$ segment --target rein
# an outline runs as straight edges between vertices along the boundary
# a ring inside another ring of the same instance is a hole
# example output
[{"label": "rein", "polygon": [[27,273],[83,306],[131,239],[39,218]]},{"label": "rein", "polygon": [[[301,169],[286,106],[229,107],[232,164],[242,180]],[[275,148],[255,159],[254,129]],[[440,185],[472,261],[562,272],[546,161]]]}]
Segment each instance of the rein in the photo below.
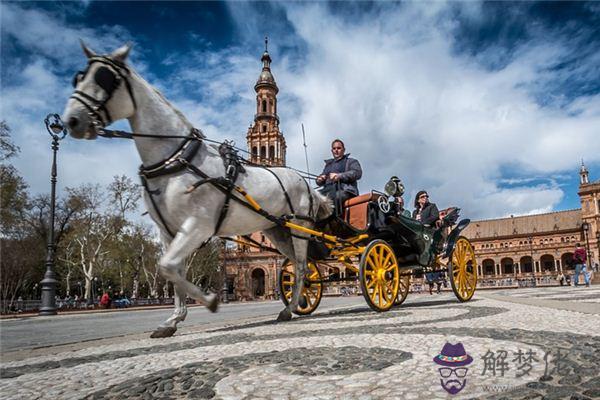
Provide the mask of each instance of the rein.
[{"label": "rein", "polygon": [[[133,139],[137,137],[144,138],[169,139],[190,139],[203,141],[214,144],[221,145],[222,142],[205,137],[201,131],[196,128],[192,128],[199,131],[202,136],[198,138],[198,137],[191,135],[168,135],[152,134],[129,132],[118,130],[112,130],[101,127],[96,127],[96,133],[100,136],[106,138],[112,138]],[[314,180],[318,177],[318,175],[288,166],[283,166],[282,168],[289,169],[298,173],[305,179]],[[263,166],[252,162],[244,158],[240,157],[241,161],[245,164],[258,167],[265,167]],[[250,155],[250,152],[241,148],[234,146],[232,142],[228,145],[233,149],[239,152],[245,153]],[[260,160],[268,161],[268,158],[259,157]]]}]

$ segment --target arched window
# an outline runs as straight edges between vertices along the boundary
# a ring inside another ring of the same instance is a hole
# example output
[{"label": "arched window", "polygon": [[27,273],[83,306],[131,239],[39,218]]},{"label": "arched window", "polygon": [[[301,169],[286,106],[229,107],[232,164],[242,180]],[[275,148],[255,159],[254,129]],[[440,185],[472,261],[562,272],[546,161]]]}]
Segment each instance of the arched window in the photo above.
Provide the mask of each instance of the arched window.
[{"label": "arched window", "polygon": [[265,146],[261,146],[260,150],[260,154],[261,160],[266,158],[266,148]]},{"label": "arched window", "polygon": [[255,156],[258,154],[258,151],[256,146],[253,146],[252,149],[252,155]]},{"label": "arched window", "polygon": [[267,112],[267,104],[266,100],[262,100],[262,112]]},{"label": "arched window", "polygon": [[269,146],[269,157],[272,161],[274,158],[274,156],[275,150],[273,145]]},{"label": "arched window", "polygon": [[267,126],[268,125],[264,124],[262,126],[262,132],[265,133],[267,132]]}]

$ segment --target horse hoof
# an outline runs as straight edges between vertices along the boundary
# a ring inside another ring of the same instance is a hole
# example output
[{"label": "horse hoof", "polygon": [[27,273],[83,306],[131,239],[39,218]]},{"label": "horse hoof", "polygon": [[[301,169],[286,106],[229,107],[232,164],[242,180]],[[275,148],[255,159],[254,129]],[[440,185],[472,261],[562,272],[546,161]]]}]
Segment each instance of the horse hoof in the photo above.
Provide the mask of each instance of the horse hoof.
[{"label": "horse hoof", "polygon": [[152,333],[150,337],[153,338],[163,338],[170,337],[176,332],[177,328],[173,327],[159,327]]},{"label": "horse hoof", "polygon": [[217,312],[218,306],[219,305],[218,296],[216,295],[214,295],[212,300],[210,301],[206,307],[207,307],[209,311],[213,313]]},{"label": "horse hoof", "polygon": [[302,295],[301,295],[299,299],[299,308],[307,308],[308,304],[306,296]]},{"label": "horse hoof", "polygon": [[289,321],[292,319],[292,315],[290,311],[287,309],[283,309],[279,314],[277,318],[277,322],[282,322]]}]

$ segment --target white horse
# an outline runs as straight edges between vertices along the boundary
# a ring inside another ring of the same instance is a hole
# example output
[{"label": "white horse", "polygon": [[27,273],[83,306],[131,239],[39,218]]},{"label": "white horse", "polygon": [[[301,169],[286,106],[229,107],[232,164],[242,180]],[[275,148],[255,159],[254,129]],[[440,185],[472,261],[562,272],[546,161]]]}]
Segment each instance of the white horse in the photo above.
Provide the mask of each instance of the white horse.
[{"label": "white horse", "polygon": [[[74,80],[75,91],[67,103],[63,116],[71,136],[80,139],[96,139],[98,132],[96,128],[105,126],[116,120],[128,119],[133,133],[148,134],[161,136],[194,135],[196,139],[135,137],[135,143],[145,170],[160,170],[167,173],[159,176],[147,175],[144,199],[150,215],[159,228],[165,251],[159,262],[159,269],[163,277],[173,283],[175,288],[175,308],[173,314],[152,333],[152,337],[167,337],[173,335],[179,322],[184,320],[187,314],[185,299],[187,294],[215,312],[217,308],[217,296],[205,294],[201,289],[186,279],[184,264],[185,258],[215,235],[222,236],[243,235],[262,230],[279,251],[294,262],[296,267],[296,282],[292,301],[278,316],[279,321],[289,320],[301,301],[302,280],[306,271],[308,240],[299,232],[293,234],[275,221],[267,219],[237,201],[232,201],[222,223],[215,231],[226,196],[224,192],[211,183],[201,185],[189,194],[185,191],[202,178],[191,170],[200,171],[208,177],[224,177],[226,173],[223,159],[217,147],[202,141],[203,135],[155,89],[125,63],[131,47],[127,44],[106,56],[97,55],[82,43],[82,48],[88,59],[87,70],[78,73]],[[294,214],[299,217],[290,221],[311,228],[315,225],[312,220],[299,216],[310,216],[319,219],[327,217],[332,211],[331,202],[312,189],[300,175],[289,169],[246,166],[235,182],[237,186],[245,189],[265,211],[274,216]],[[175,159],[191,152],[190,167],[168,172],[165,164],[174,165],[178,163]],[[199,146],[196,152],[190,150],[194,145]],[[174,154],[186,143],[180,154]]]}]

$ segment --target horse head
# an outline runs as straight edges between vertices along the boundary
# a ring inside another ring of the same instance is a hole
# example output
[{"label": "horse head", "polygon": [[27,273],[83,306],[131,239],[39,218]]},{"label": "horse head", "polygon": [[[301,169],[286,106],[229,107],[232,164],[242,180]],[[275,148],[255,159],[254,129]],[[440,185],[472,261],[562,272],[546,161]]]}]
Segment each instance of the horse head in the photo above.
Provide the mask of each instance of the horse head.
[{"label": "horse head", "polygon": [[97,135],[96,127],[103,127],[115,121],[133,116],[136,106],[131,84],[131,71],[125,62],[132,46],[128,44],[123,46],[108,55],[98,55],[86,46],[82,41],[81,46],[88,59],[88,63],[85,70],[77,72],[73,79],[74,90],[63,113],[63,118],[72,137],[80,139],[95,139]]}]

